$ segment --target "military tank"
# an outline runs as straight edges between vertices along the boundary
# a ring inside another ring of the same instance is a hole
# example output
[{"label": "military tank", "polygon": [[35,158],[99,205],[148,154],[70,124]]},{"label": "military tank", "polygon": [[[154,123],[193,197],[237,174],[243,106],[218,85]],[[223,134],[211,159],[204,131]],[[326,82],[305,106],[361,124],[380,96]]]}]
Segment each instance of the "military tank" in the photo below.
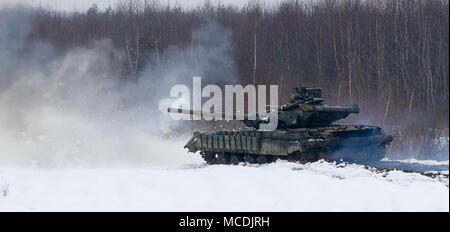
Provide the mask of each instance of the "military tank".
[{"label": "military tank", "polygon": [[[209,164],[237,164],[242,162],[263,164],[283,159],[295,162],[313,162],[321,159],[328,160],[340,160],[352,162],[367,161],[377,161],[383,158],[386,152],[386,145],[392,141],[394,137],[385,134],[381,127],[366,125],[356,125],[334,124],[338,120],[346,118],[351,114],[359,114],[358,105],[348,106],[329,106],[323,103],[321,88],[294,88],[289,104],[278,106],[277,129],[272,131],[259,130],[260,124],[268,121],[258,116],[253,120],[246,114],[241,114],[243,123],[248,127],[238,130],[223,130],[206,133],[195,132],[185,146],[189,152],[199,152],[203,159]],[[192,110],[186,110],[169,108],[168,111],[172,113],[194,114],[199,113]],[[267,106],[268,109],[275,106]]]}]

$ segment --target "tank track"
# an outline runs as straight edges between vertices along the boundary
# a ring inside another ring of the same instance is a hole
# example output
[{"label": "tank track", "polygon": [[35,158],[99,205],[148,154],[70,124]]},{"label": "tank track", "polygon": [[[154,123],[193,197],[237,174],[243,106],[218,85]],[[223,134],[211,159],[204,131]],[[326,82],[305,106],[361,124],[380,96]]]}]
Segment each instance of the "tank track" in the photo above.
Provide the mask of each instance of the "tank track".
[{"label": "tank track", "polygon": [[334,151],[321,151],[295,152],[286,156],[274,155],[267,155],[243,153],[232,153],[224,152],[220,153],[201,151],[201,157],[210,165],[222,164],[231,165],[238,165],[239,163],[262,164],[272,163],[278,160],[286,160],[290,162],[298,162],[303,163],[314,162],[320,160],[324,160],[331,161],[335,160],[340,161],[354,162],[369,161],[378,161],[384,157],[386,152],[386,148],[385,145],[380,145],[367,148],[362,150],[357,148]]}]

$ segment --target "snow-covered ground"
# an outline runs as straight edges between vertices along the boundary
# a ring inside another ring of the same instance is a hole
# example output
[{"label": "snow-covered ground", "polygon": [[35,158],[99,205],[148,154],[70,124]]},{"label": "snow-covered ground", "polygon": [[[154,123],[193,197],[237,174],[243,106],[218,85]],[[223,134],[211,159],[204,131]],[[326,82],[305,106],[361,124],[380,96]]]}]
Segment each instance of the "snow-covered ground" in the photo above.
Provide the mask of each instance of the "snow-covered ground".
[{"label": "snow-covered ground", "polygon": [[[5,145],[0,152],[0,211],[449,211],[448,171],[436,179],[417,173],[407,173],[400,171],[382,171],[361,165],[320,162],[301,164],[280,161],[274,164],[229,166],[220,165],[206,166],[198,154],[187,154],[183,146],[187,139],[183,138],[178,141],[171,141],[153,136],[125,131],[127,136],[120,140],[111,133],[98,136],[103,143],[97,142],[94,137],[76,142],[72,147],[58,141],[70,141],[70,137],[51,137],[52,144],[46,140],[37,140],[32,142],[19,140],[0,140]],[[24,150],[14,149],[24,145]],[[391,160],[384,163],[392,164]]]},{"label": "snow-covered ground", "polygon": [[382,172],[366,168],[362,165],[350,164],[345,165],[325,162],[317,162],[303,165],[283,161],[268,165],[238,166],[206,166],[194,157],[184,164],[172,166],[130,166],[99,168],[0,168],[0,211],[157,211],[449,211],[449,198],[448,177],[447,183],[416,173],[406,173],[399,171]]},{"label": "snow-covered ground", "polygon": [[426,165],[449,165],[449,160],[444,161],[430,160],[420,160],[412,158],[400,160],[391,160],[387,158],[385,158],[381,160],[384,161],[393,161],[405,163],[410,163]]}]

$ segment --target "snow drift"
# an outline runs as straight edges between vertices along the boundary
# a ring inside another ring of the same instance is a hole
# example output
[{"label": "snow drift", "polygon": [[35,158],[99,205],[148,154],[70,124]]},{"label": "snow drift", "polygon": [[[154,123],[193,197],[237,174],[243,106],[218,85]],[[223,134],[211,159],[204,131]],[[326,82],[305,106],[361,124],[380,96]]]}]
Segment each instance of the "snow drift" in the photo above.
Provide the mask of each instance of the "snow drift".
[{"label": "snow drift", "polygon": [[448,187],[443,182],[415,173],[406,173],[399,171],[378,171],[367,169],[360,165],[346,165],[323,162],[317,162],[305,165],[283,162],[266,165],[242,166],[205,166],[193,158],[184,165],[172,168],[148,166],[86,169],[82,168],[40,170],[42,169],[5,169],[1,175],[8,184],[6,196],[0,198],[0,211],[9,211],[121,211],[449,211]]}]

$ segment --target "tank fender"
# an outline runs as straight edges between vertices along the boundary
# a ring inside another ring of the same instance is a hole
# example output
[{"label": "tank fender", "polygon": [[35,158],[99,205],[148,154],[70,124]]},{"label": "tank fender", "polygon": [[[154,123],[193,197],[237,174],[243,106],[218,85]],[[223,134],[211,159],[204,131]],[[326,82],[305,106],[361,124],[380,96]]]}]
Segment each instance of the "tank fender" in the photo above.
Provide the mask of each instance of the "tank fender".
[{"label": "tank fender", "polygon": [[331,138],[323,139],[322,138],[316,139],[310,139],[307,141],[302,143],[302,150],[299,151],[318,150],[316,149],[323,150],[327,150],[331,148],[333,148],[339,145],[341,141],[341,139],[337,137],[333,137],[335,138]]},{"label": "tank fender", "polygon": [[196,153],[194,152],[198,151],[198,145],[197,147],[199,140],[198,136],[199,134],[198,132],[194,132],[193,136],[191,138],[186,144],[184,147],[185,148],[186,148],[191,152]]},{"label": "tank fender", "polygon": [[394,138],[390,135],[372,135],[374,136],[357,137],[345,138],[342,142],[346,145],[355,145],[364,146],[377,145],[386,144],[390,143],[393,139]]},{"label": "tank fender", "polygon": [[386,136],[382,139],[380,144],[387,144],[393,141],[393,136],[391,135],[384,135]]}]

